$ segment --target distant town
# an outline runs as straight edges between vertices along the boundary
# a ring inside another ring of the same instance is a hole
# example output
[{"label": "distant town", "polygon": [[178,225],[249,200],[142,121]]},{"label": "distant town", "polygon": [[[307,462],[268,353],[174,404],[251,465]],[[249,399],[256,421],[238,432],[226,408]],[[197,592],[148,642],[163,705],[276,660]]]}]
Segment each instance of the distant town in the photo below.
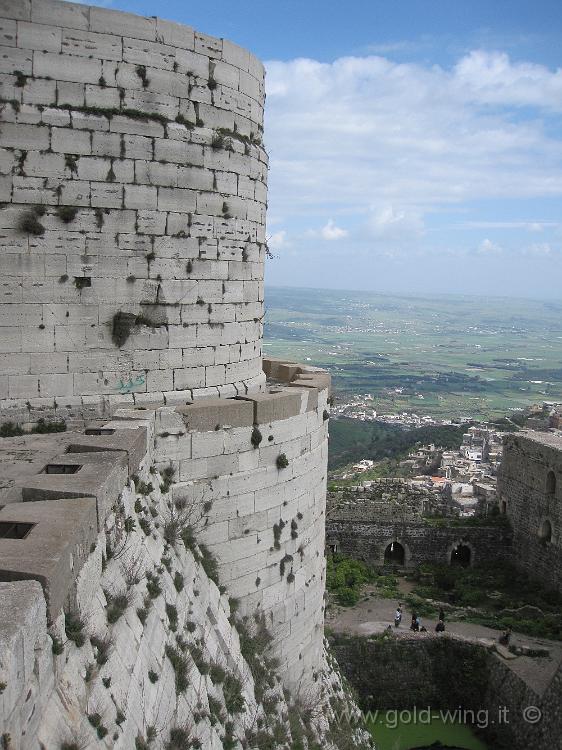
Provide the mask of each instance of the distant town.
[{"label": "distant town", "polygon": [[[402,481],[412,489],[424,490],[419,511],[421,516],[433,512],[439,507],[441,513],[460,517],[487,516],[497,506],[496,481],[502,458],[504,435],[522,428],[543,431],[562,428],[562,404],[547,402],[520,410],[516,420],[507,417],[503,419],[501,428],[495,423],[485,422],[474,424],[468,419],[454,421],[407,413],[378,415],[372,404],[372,395],[366,394],[334,407],[334,417],[382,422],[412,429],[420,427],[469,424],[458,450],[449,450],[432,443],[415,447],[398,464]],[[343,481],[351,492],[359,495],[368,491],[381,481],[379,477],[370,478],[378,462],[369,458],[363,458],[345,469],[331,473],[331,480],[337,484]]]}]

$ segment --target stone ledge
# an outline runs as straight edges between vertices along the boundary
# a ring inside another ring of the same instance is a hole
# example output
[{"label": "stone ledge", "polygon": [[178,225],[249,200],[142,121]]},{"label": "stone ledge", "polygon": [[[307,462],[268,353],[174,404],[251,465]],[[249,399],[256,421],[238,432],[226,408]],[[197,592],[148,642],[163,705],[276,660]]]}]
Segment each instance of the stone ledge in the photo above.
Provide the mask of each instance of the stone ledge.
[{"label": "stone ledge", "polygon": [[[74,473],[40,473],[26,480],[22,487],[23,502],[47,501],[51,502],[63,499],[73,499],[79,497],[92,497],[96,500],[98,529],[101,531],[112,504],[120,493],[128,478],[128,461],[125,452],[108,451],[63,454],[53,457],[49,463],[67,467],[81,467]],[[51,510],[43,505],[45,515]]]},{"label": "stone ledge", "polygon": [[94,452],[125,452],[128,457],[128,464],[129,476],[135,473],[147,452],[147,429],[141,426],[134,430],[119,430],[115,428],[101,427],[94,427],[86,428],[85,434],[71,441],[66,450],[67,454]]},{"label": "stone ledge", "polygon": [[43,587],[47,603],[49,620],[54,621],[63,607],[68,593],[89,554],[91,544],[95,541],[97,535],[96,502],[95,497],[76,497],[69,499],[52,501],[48,503],[38,502],[15,504],[3,507],[0,511],[0,522],[28,523],[34,525],[24,539],[0,539],[0,581],[11,581],[31,579],[39,581]]},{"label": "stone ledge", "polygon": [[320,392],[329,391],[331,383],[330,375],[321,369],[267,357],[263,362],[264,374],[274,382],[268,383],[268,390],[230,398],[207,398],[176,407],[175,411],[181,415],[188,430],[206,431],[220,429],[226,426],[239,427],[265,424],[290,418],[306,412],[312,412],[318,408]]}]

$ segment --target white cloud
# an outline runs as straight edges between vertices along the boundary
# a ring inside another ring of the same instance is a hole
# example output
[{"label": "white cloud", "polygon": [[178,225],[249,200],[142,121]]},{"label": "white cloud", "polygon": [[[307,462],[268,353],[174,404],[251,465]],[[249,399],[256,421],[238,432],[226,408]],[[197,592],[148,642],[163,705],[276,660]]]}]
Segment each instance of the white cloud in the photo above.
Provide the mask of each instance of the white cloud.
[{"label": "white cloud", "polygon": [[331,218],[327,223],[320,231],[320,236],[324,239],[330,241],[342,239],[348,235],[348,231],[335,225],[334,221]]},{"label": "white cloud", "polygon": [[416,212],[397,209],[390,204],[379,209],[373,209],[367,223],[368,228],[372,236],[378,239],[385,239],[399,240],[410,239],[423,236],[424,230],[423,218]]},{"label": "white cloud", "polygon": [[286,230],[280,230],[272,235],[268,239],[268,247],[273,250],[278,250],[282,248],[288,244],[287,240],[287,236]]},{"label": "white cloud", "polygon": [[549,229],[554,229],[560,226],[559,222],[545,221],[506,221],[502,222],[498,221],[474,221],[461,224],[463,227],[489,229],[523,229],[528,232],[539,233]]},{"label": "white cloud", "polygon": [[[550,128],[548,118],[558,119],[562,109],[562,72],[527,63],[514,63],[504,54],[477,51],[463,57],[453,69],[417,64],[398,64],[379,56],[340,58],[329,64],[307,59],[268,62],[266,135],[270,156],[270,207],[286,217],[310,216],[311,212],[368,216],[371,230],[383,232],[377,213],[393,206],[386,229],[410,223],[410,236],[423,232],[423,216],[467,201],[503,198],[523,198],[562,195],[562,137],[558,121]],[[520,111],[522,106],[535,108],[534,117]]]},{"label": "white cloud", "polygon": [[526,62],[512,63],[508,55],[502,52],[489,52],[481,50],[475,50],[461,60],[455,68],[455,77],[457,84],[465,90],[466,94],[480,103],[520,106],[533,106],[562,111],[562,68],[552,73],[545,66]]},{"label": "white cloud", "polygon": [[477,253],[483,255],[496,255],[502,253],[502,248],[499,244],[494,242],[487,238],[485,238],[480,244],[477,249]]}]

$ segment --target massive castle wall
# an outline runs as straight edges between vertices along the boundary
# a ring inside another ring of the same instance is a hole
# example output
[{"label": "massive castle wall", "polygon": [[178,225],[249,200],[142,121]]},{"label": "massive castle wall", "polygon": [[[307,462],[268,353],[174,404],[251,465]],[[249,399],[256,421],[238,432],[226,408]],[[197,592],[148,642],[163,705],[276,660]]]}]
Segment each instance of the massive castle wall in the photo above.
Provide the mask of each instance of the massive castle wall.
[{"label": "massive castle wall", "polygon": [[545,586],[562,591],[562,439],[555,433],[528,432],[510,435],[505,438],[503,458],[498,480],[498,496],[501,509],[506,513],[513,527],[514,537],[513,551],[515,563],[521,566],[532,576],[540,580]]},{"label": "massive castle wall", "polygon": [[[163,746],[170,730],[200,712],[212,719],[212,701],[221,698],[205,679],[205,664],[218,663],[243,683],[247,715],[234,718],[238,738],[251,732],[256,716],[263,714],[263,676],[251,671],[241,655],[234,621],[245,618],[250,632],[262,621],[272,635],[271,652],[279,661],[279,682],[301,700],[317,695],[328,677],[323,647],[324,521],[327,444],[327,376],[319,371],[269,360],[264,363],[271,382],[269,391],[237,399],[204,399],[183,407],[142,407],[116,409],[111,420],[79,432],[3,439],[1,461],[7,468],[0,491],[0,523],[9,536],[0,540],[0,581],[14,582],[3,589],[14,623],[0,622],[0,680],[8,689],[0,701],[0,716],[10,731],[15,748],[35,748],[38,740],[49,748],[73,736],[93,734],[87,718],[95,712],[114,734],[111,746],[129,748],[153,726],[158,730],[157,748]],[[185,649],[193,658],[185,697],[174,686],[174,666],[167,652],[188,640]],[[199,725],[196,732],[204,747],[218,747],[220,728],[213,721]],[[70,643],[71,618],[83,620],[85,637],[95,639],[81,650]],[[108,615],[113,597],[127,593],[124,619],[115,625]],[[111,642],[111,659],[96,666],[97,641]],[[163,594],[147,600],[151,577],[159,578]],[[52,652],[48,634],[64,643],[64,657]],[[147,677],[150,671],[163,677],[157,686]],[[238,601],[229,616],[228,595]],[[176,571],[182,576],[182,591],[176,589]],[[111,694],[103,682],[111,675]],[[120,711],[125,717],[122,727],[116,719]],[[138,612],[148,607],[146,621]],[[212,573],[212,555],[219,564]]]},{"label": "massive castle wall", "polygon": [[450,564],[455,551],[464,548],[470,565],[507,560],[511,559],[512,547],[512,534],[509,528],[497,525],[483,526],[433,526],[422,521],[362,521],[359,514],[355,520],[334,518],[329,518],[326,524],[327,545],[334,551],[349,555],[376,565],[393,564],[402,564],[396,561],[385,559],[385,553],[391,544],[400,545],[404,551],[403,564],[407,567],[415,567],[427,562],[442,564]]},{"label": "massive castle wall", "polygon": [[0,390],[3,419],[29,423],[41,416],[105,415],[115,403],[182,402],[194,398],[242,393],[262,386],[261,354],[267,158],[261,143],[264,95],[264,67],[250,53],[225,40],[212,38],[176,23],[52,0],[4,0],[0,6],[1,27],[0,244],[2,275]]},{"label": "massive castle wall", "polygon": [[[324,537],[329,376],[314,368],[261,358],[267,157],[261,145],[264,94],[262,65],[238,46],[166,21],[51,0],[0,0],[2,40],[0,94],[2,98],[0,226],[1,304],[0,418],[26,428],[42,418],[63,419],[75,431],[38,437],[30,434],[3,441],[0,503],[0,580],[39,655],[30,674],[31,653],[13,629],[0,622],[0,651],[10,688],[0,702],[19,747],[58,746],[67,731],[95,733],[83,719],[100,704],[104,717],[127,704],[133,714],[130,725],[111,727],[115,746],[129,747],[156,724],[156,748],[165,745],[171,722],[184,722],[203,712],[206,723],[197,733],[204,747],[219,747],[224,731],[206,720],[216,693],[194,658],[193,691],[169,705],[172,674],[163,647],[188,648],[172,634],[194,620],[197,635],[193,644],[249,681],[235,632],[225,624],[230,594],[250,629],[260,623],[269,629],[283,684],[296,696],[319,696],[326,665],[323,653]],[[88,665],[98,646],[77,652],[66,640],[75,615],[92,625],[87,634],[115,638],[114,693],[107,693],[107,672]],[[258,702],[276,683],[246,690],[247,720],[233,721],[240,742],[260,713]],[[139,619],[155,569],[166,583],[157,618]],[[123,586],[131,595],[123,625],[103,620]],[[65,643],[65,659],[49,652],[46,627]],[[168,560],[185,578],[185,593],[175,591]],[[288,711],[271,695],[268,709],[278,722]],[[159,689],[148,685],[138,670],[164,675]],[[180,619],[176,629],[166,622],[175,606]]]}]

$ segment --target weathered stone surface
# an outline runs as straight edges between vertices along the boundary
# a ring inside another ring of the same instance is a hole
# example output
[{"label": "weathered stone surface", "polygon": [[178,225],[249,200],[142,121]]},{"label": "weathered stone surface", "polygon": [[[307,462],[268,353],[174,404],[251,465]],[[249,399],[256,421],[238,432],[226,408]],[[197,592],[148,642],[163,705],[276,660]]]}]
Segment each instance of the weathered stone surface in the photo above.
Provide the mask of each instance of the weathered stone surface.
[{"label": "weathered stone surface", "polygon": [[97,524],[96,501],[94,497],[77,497],[67,500],[54,500],[47,504],[36,502],[12,504],[0,509],[0,523],[30,524],[32,527],[23,539],[0,538],[0,581],[35,579],[42,584],[47,603],[49,620],[54,621],[63,606],[68,592],[90,552],[90,546],[97,536]]},{"label": "weathered stone surface", "polygon": [[498,478],[498,499],[501,510],[506,513],[512,525],[514,534],[514,561],[525,569],[528,574],[550,587],[562,591],[562,439],[559,433],[529,432],[505,436],[502,462]]},{"label": "weathered stone surface", "polygon": [[[0,181],[0,197],[5,204],[0,216],[15,210],[15,221],[8,223],[13,252],[5,271],[22,290],[26,283],[35,293],[18,301],[40,316],[40,305],[85,304],[98,312],[89,329],[73,327],[70,317],[61,317],[53,330],[41,319],[20,336],[12,336],[16,296],[5,296],[0,304],[0,317],[11,322],[0,331],[7,352],[46,354],[87,349],[93,365],[72,379],[66,369],[46,372],[38,365],[36,378],[23,370],[11,373],[0,394],[0,419],[5,419],[8,398],[30,422],[29,401],[39,398],[50,399],[53,410],[57,399],[93,396],[103,411],[103,396],[120,395],[141,403],[148,392],[164,400],[164,394],[191,389],[231,389],[233,395],[261,389],[264,382],[260,359],[262,286],[265,236],[264,215],[253,207],[255,200],[266,201],[266,170],[257,173],[264,149],[234,141],[232,153],[213,144],[214,129],[220,127],[246,134],[262,131],[264,95],[263,71],[248,53],[228,44],[228,60],[222,60],[223,42],[173,23],[95,7],[47,0],[13,3],[6,1],[0,8],[6,27],[5,72],[19,71],[27,77],[20,91],[25,107],[3,124],[0,146],[28,152],[22,162],[14,158]],[[156,302],[165,313],[166,329],[146,331],[144,326],[132,326],[125,343],[112,337],[113,318],[119,311],[142,317]],[[152,355],[172,342],[176,348],[213,350],[212,362],[163,364]],[[34,245],[33,263],[28,254],[29,237],[17,227],[36,203],[50,207],[38,223],[42,234],[30,237]],[[94,354],[107,361],[118,356],[117,367],[93,367]],[[58,217],[61,208],[80,211],[66,223]],[[132,351],[145,353],[141,374],[133,362]],[[80,241],[86,246],[82,255],[70,250]],[[217,83],[216,97],[211,101],[210,79]],[[238,181],[238,175],[252,176],[252,185]],[[191,126],[175,122],[179,112]],[[228,265],[233,258],[247,273]]]}]

